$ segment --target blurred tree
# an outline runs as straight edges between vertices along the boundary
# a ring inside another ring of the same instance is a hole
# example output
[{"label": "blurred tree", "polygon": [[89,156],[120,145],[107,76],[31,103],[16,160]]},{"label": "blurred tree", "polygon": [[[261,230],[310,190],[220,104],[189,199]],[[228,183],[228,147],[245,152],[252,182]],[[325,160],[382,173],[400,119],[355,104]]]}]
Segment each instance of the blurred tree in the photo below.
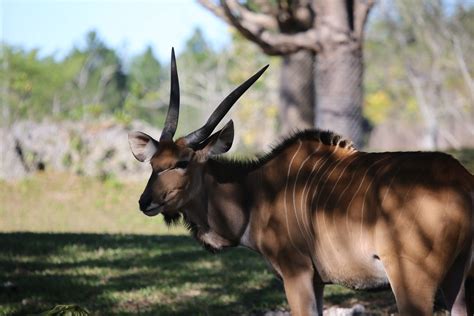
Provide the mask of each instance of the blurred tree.
[{"label": "blurred tree", "polygon": [[317,0],[283,1],[257,0],[241,2],[234,0],[222,0],[217,4],[211,0],[198,0],[201,4],[233,26],[244,36],[261,47],[266,54],[283,56],[280,87],[281,108],[280,116],[284,129],[311,125],[334,130],[352,138],[355,143],[360,144],[363,136],[362,95],[363,60],[362,55],[364,28],[368,14],[373,4],[371,0]]},{"label": "blurred tree", "polygon": [[[457,148],[473,144],[474,128],[474,86],[473,77],[474,58],[470,52],[474,50],[474,25],[472,21],[474,14],[474,7],[470,1],[458,1],[455,6],[449,1],[431,1],[425,0],[414,2],[406,0],[399,0],[395,2],[383,3],[367,38],[368,58],[371,62],[368,66],[367,89],[368,96],[364,111],[372,121],[382,125],[378,129],[387,128],[395,139],[395,132],[410,139],[413,147],[433,150],[442,147],[452,147]],[[406,143],[394,146],[406,146]]]},{"label": "blurred tree", "polygon": [[[152,49],[148,47],[143,54],[133,58],[130,68],[129,89],[125,104],[126,116],[143,119],[157,126],[162,126],[168,107],[169,85],[169,65],[162,66],[154,57]],[[206,93],[201,90],[207,82],[211,82],[215,79],[209,73],[212,66],[216,64],[216,54],[207,42],[200,29],[196,28],[185,44],[185,48],[178,58],[178,66],[180,81],[181,100],[180,123],[191,113],[192,119],[185,124],[179,123],[178,130],[183,126],[188,129],[192,126],[197,128],[199,123],[195,116],[206,110],[210,100],[205,100]],[[154,115],[149,115],[152,110]]]},{"label": "blurred tree", "polygon": [[0,62],[4,67],[1,72],[2,92],[2,109],[4,123],[8,123],[20,118],[29,118],[42,117],[46,115],[57,114],[58,109],[53,106],[59,104],[59,93],[69,78],[67,73],[62,72],[60,67],[52,57],[38,58],[38,50],[25,51],[2,44],[2,54]]},{"label": "blurred tree", "polygon": [[155,116],[149,116],[150,109],[155,109],[159,100],[159,89],[164,78],[164,73],[160,62],[156,59],[152,47],[148,46],[143,53],[134,57],[131,62],[129,70],[129,77],[128,92],[125,101],[123,110],[115,114],[122,120],[128,121],[134,118],[140,118],[152,123],[156,123]]},{"label": "blurred tree", "polygon": [[211,58],[214,53],[211,48],[205,39],[201,29],[197,26],[190,38],[186,41],[185,45],[185,49],[182,55],[183,58],[190,57],[195,61],[193,62],[201,64],[203,63],[210,58]]},{"label": "blurred tree", "polygon": [[[237,32],[233,32],[231,45],[219,51],[215,51],[205,38],[200,30],[196,29],[193,34],[185,44],[186,49],[178,56],[178,65],[181,93],[181,108],[177,134],[181,135],[199,127],[207,120],[208,116],[215,108],[237,85],[241,83],[263,65],[269,63],[274,63],[269,57],[261,53],[257,47],[246,40]],[[253,151],[257,148],[261,149],[263,145],[268,145],[274,137],[275,128],[274,124],[276,113],[275,82],[269,75],[265,81],[260,80],[239,100],[237,105],[233,107],[231,115],[238,127],[234,147],[245,152]],[[160,95],[162,95],[159,111],[164,113],[167,108],[167,98],[169,91],[169,76],[167,71],[166,81],[160,87]]]},{"label": "blurred tree", "polygon": [[148,46],[142,54],[137,56],[133,58],[131,63],[129,73],[130,79],[130,83],[139,86],[133,89],[135,90],[139,90],[141,95],[151,91],[157,90],[159,86],[163,76],[162,72],[162,68],[159,62],[155,57],[151,46]]},{"label": "blurred tree", "polygon": [[[372,145],[380,149],[411,148],[441,148],[474,145],[474,53],[474,6],[471,0],[443,1],[421,1],[398,0],[394,1],[381,1],[374,13],[364,44],[365,59],[369,61],[366,66],[364,115],[375,127],[371,137]],[[126,122],[132,119],[142,119],[161,127],[165,113],[169,94],[169,65],[160,66],[149,47],[131,60],[127,74],[122,69],[123,62],[117,52],[107,46],[96,33],[90,32],[83,47],[74,49],[63,59],[40,55],[37,50],[26,50],[3,43],[0,47],[0,93],[3,124],[24,118],[39,120],[45,117],[60,119],[92,118],[111,115]],[[218,51],[213,49],[200,30],[196,29],[178,58],[178,66],[180,73],[183,109],[179,128],[184,128],[183,133],[199,126],[214,107],[238,84],[264,64],[272,63],[271,69],[278,69],[280,57],[272,57],[262,54],[259,47],[246,39],[240,30],[233,28],[231,44]],[[274,139],[276,107],[278,103],[279,83],[276,77],[267,74],[250,89],[233,110],[233,116],[238,122],[236,145],[240,145],[239,150],[250,151],[262,148]],[[271,15],[272,9],[284,13],[289,10],[278,7],[276,0],[265,8],[266,1],[252,0],[242,7],[242,16],[258,19],[267,16],[275,22],[285,17]],[[303,47],[305,43],[298,42],[312,30],[286,34],[278,27],[272,32],[262,29],[261,40],[270,44],[288,39],[288,46],[274,45],[281,48],[295,49],[292,40]],[[299,75],[313,66],[280,78],[281,86],[299,89],[304,86]],[[325,99],[324,92],[335,94],[333,90],[324,89],[324,81],[345,74],[340,70],[328,74],[320,72],[318,99]],[[317,52],[317,60],[324,62],[330,59],[331,47],[322,45]],[[285,95],[301,95],[304,91],[292,90]],[[335,120],[330,120],[326,128],[336,129]],[[287,70],[295,69],[282,62],[281,66]],[[279,111],[281,116],[292,117],[288,112]],[[222,6],[215,5],[217,9],[226,17]],[[352,75],[360,79],[359,67]],[[293,5],[301,5],[303,1],[295,1]],[[294,61],[295,54],[287,56]],[[325,43],[322,38],[315,43]],[[304,102],[293,100],[296,105]],[[354,52],[361,53],[356,46]],[[295,9],[289,11],[297,15]]]},{"label": "blurred tree", "polygon": [[2,66],[1,79],[3,83],[1,91],[4,105],[2,112],[4,120],[8,123],[20,118],[40,119],[44,117],[73,118],[96,116],[103,113],[111,114],[122,109],[127,90],[127,76],[122,69],[122,63],[115,51],[107,47],[98,37],[93,30],[86,35],[86,45],[84,49],[73,49],[61,62],[50,56],[39,58],[37,50],[26,51],[3,44],[0,57]]},{"label": "blurred tree", "polygon": [[65,62],[69,62],[69,59],[82,59],[83,63],[81,68],[74,81],[80,98],[82,107],[81,114],[87,116],[87,114],[97,115],[103,113],[118,111],[122,109],[126,95],[127,89],[127,77],[122,68],[122,63],[115,51],[107,47],[99,37],[95,31],[90,31],[86,36],[86,45],[84,50],[75,49],[66,58]]}]

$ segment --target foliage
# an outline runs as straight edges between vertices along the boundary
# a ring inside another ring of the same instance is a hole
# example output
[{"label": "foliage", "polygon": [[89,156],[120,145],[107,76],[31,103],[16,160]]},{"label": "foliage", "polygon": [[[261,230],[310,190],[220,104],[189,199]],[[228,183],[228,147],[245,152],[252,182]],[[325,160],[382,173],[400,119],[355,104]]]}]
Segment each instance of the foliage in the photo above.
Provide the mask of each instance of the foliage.
[{"label": "foliage", "polygon": [[379,90],[375,92],[367,95],[366,98],[364,110],[364,116],[374,125],[381,123],[388,118],[389,110],[391,105],[390,100],[386,92]]},{"label": "foliage", "polygon": [[[149,45],[142,54],[133,58],[129,70],[129,90],[125,100],[123,109],[114,113],[118,120],[126,123],[135,118],[139,118],[143,119],[149,117],[149,113],[159,101],[160,95],[157,90],[164,78],[164,74],[161,64],[154,56],[153,50]],[[159,117],[161,120],[164,115],[161,110]]]},{"label": "foliage", "polygon": [[[472,79],[474,60],[470,53],[474,48],[474,7],[464,0],[454,7],[443,1],[420,1],[398,0],[394,2],[380,2],[371,17],[365,42],[365,96],[364,115],[374,127],[392,122],[406,122],[392,125],[420,127],[424,135],[432,138],[432,147],[460,147],[466,144],[461,141],[474,133],[474,87]],[[41,55],[37,49],[27,50],[3,43],[1,47],[0,62],[4,67],[0,72],[0,93],[2,122],[7,124],[20,119],[40,120],[45,118],[81,120],[112,116],[121,123],[128,124],[133,119],[141,119],[158,126],[162,126],[167,108],[169,94],[169,61],[158,61],[151,46],[129,60],[123,59],[124,54],[108,46],[96,31],[85,34],[85,46],[73,48],[63,59]],[[248,153],[263,148],[273,141],[278,130],[277,113],[280,60],[265,56],[257,46],[233,31],[231,44],[220,50],[214,49],[200,29],[195,29],[185,45],[185,49],[177,56],[181,82],[182,104],[178,134],[182,135],[201,125],[215,106],[237,85],[266,63],[272,65],[264,76],[248,91],[235,108],[233,118],[238,121],[236,146],[241,152]],[[256,10],[263,10],[256,1],[248,1],[249,7]]]},{"label": "foliage", "polygon": [[[5,44],[3,57],[7,67],[1,74],[1,78],[7,85],[7,89],[0,90],[6,109],[2,111],[4,123],[25,119],[39,120],[46,118],[77,120],[92,119],[112,116],[121,123],[128,124],[134,119],[140,119],[161,127],[166,115],[169,97],[169,64],[162,65],[156,58],[152,48],[148,47],[139,55],[132,57],[129,63],[122,60],[119,53],[107,46],[96,32],[92,31],[86,34],[86,45],[82,48],[75,48],[60,61],[52,57],[39,57],[37,50],[26,51]],[[233,41],[230,46],[220,51],[214,50],[204,36],[201,30],[197,28],[186,43],[184,51],[177,56],[181,88],[181,104],[180,121],[177,134],[182,135],[203,124],[210,113],[228,93],[264,65],[272,63],[271,75],[256,83],[239,102],[243,103],[238,108],[237,122],[242,123],[237,133],[236,144],[248,152],[270,142],[269,136],[273,136],[276,117],[276,96],[274,87],[278,66],[276,61],[266,56],[254,45],[245,40],[237,34],[233,34]],[[245,131],[245,135],[240,136],[239,131]],[[266,131],[265,135],[261,133],[263,127]]]},{"label": "foliage", "polygon": [[463,140],[474,133],[474,88],[472,76],[474,72],[474,60],[469,52],[474,48],[474,25],[471,20],[474,15],[474,6],[468,2],[460,2],[455,7],[446,1],[420,1],[398,0],[390,3],[382,2],[368,30],[366,42],[366,96],[364,113],[373,125],[384,124],[390,121],[393,126],[402,126],[411,125],[418,128],[423,136],[423,144],[418,144],[419,148],[431,149],[451,147],[458,148],[463,145]]},{"label": "foliage", "polygon": [[95,117],[104,113],[111,113],[122,106],[124,93],[127,87],[126,77],[122,70],[122,64],[115,52],[104,44],[95,32],[89,32],[86,36],[86,47],[82,50],[75,48],[60,62],[51,57],[38,57],[38,50],[26,51],[3,44],[2,64],[7,66],[2,72],[2,78],[8,87],[1,97],[6,101],[4,106],[8,107],[8,117],[4,117],[5,122],[24,118],[33,119],[40,119],[44,117],[73,118]]},{"label": "foliage", "polygon": [[[187,44],[187,48],[178,58],[178,67],[180,71],[181,97],[180,121],[178,125],[177,135],[183,135],[200,126],[206,121],[209,115],[222,100],[235,88],[266,64],[271,64],[270,68],[261,80],[257,81],[239,100],[236,106],[232,108],[230,117],[236,122],[236,137],[233,148],[245,153],[254,151],[270,143],[275,134],[276,82],[278,71],[277,61],[261,53],[257,46],[247,41],[236,32],[232,33],[233,38],[232,45],[221,51],[215,51],[210,46],[197,28]],[[160,95],[168,95],[169,83],[167,79],[160,88]],[[251,134],[251,140],[246,142],[247,136]],[[221,124],[227,123],[226,118]],[[167,103],[162,106],[167,107]]]},{"label": "foliage", "polygon": [[[169,76],[168,65],[163,66],[156,58],[152,48],[148,47],[141,53],[130,60],[128,67],[124,67],[125,61],[121,59],[118,52],[107,46],[94,30],[86,34],[85,46],[81,48],[73,48],[61,61],[52,56],[40,57],[38,50],[28,51],[2,43],[1,64],[6,66],[0,74],[0,78],[7,88],[0,91],[2,99],[7,108],[2,112],[5,123],[23,119],[41,120],[46,117],[60,119],[92,119],[102,116],[114,116],[125,124],[132,119],[141,119],[161,126],[167,109],[169,88]],[[186,49],[178,58],[178,67],[183,75],[182,82],[183,104],[185,115],[195,118],[191,121],[197,128],[196,111],[217,105],[201,95],[201,90],[206,88],[207,79],[213,76],[217,86],[211,92],[220,91],[245,79],[259,67],[264,64],[266,58],[261,58],[255,48],[247,49],[250,45],[241,39],[236,39],[236,45],[227,50],[215,52],[206,40],[201,30],[196,29],[185,45]],[[241,67],[243,58],[256,62],[246,63],[246,67]],[[186,95],[191,96],[191,100],[186,99]],[[233,73],[228,76],[229,69]],[[221,67],[216,72],[215,67]]]},{"label": "foliage", "polygon": [[140,96],[144,93],[154,90],[158,87],[163,76],[162,73],[162,69],[161,65],[158,60],[154,57],[154,53],[152,47],[148,46],[145,50],[142,55],[139,55],[133,58],[129,71],[131,79],[135,86],[130,88],[133,90]]},{"label": "foliage", "polygon": [[[6,59],[9,66],[8,73],[3,73],[1,77],[8,81],[9,90],[7,95],[3,97],[6,104],[10,106],[9,110],[12,116],[19,117],[28,117],[41,116],[49,113],[51,109],[44,106],[44,104],[52,104],[56,96],[54,92],[64,88],[64,82],[67,81],[67,73],[64,74],[52,58],[46,58],[42,59],[38,58],[38,50],[33,50],[29,52],[11,47],[5,46],[1,49],[3,49],[2,59]],[[14,68],[14,72],[9,70]],[[0,61],[4,64],[4,60]]]}]

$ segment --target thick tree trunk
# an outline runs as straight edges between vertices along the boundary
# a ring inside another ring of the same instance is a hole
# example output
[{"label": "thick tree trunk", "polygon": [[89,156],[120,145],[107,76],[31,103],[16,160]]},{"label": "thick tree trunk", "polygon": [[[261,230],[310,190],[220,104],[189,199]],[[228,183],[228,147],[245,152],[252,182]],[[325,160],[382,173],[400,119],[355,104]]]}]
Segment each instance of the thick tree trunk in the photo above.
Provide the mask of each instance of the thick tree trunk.
[{"label": "thick tree trunk", "polygon": [[298,129],[303,129],[312,127],[314,122],[314,106],[315,102],[314,69],[315,54],[307,50],[302,50],[294,54],[283,56],[282,60],[280,84],[280,112],[279,110],[281,128],[280,131],[285,134],[290,131]]},{"label": "thick tree trunk", "polygon": [[[258,7],[263,8],[262,2],[266,9],[260,12],[249,9],[249,1],[221,0],[219,6],[209,0],[198,0],[206,7],[235,27],[243,36],[259,45],[266,54],[283,56],[280,93],[281,100],[280,111],[281,133],[292,129],[309,127],[313,124],[320,128],[332,130],[352,140],[357,146],[362,146],[364,135],[364,122],[362,114],[363,86],[363,59],[362,52],[364,31],[369,11],[376,0],[316,0],[274,1],[266,0],[260,1]],[[313,109],[307,104],[313,104]]]},{"label": "thick tree trunk", "polygon": [[316,61],[316,71],[317,75],[316,86],[316,111],[315,126],[322,129],[328,129],[338,133],[352,140],[356,145],[361,146],[363,142],[363,124],[362,109],[363,91],[362,87],[363,79],[363,65],[362,52],[360,48],[349,47],[351,45],[339,45],[330,50],[326,50],[318,55]]},{"label": "thick tree trunk", "polygon": [[316,27],[320,35],[320,50],[318,54],[315,67],[317,76],[316,85],[316,114],[315,124],[318,128],[332,130],[352,140],[359,147],[363,145],[364,131],[364,120],[362,114],[363,90],[363,30],[370,5],[369,2],[340,0],[317,1],[319,17]]}]

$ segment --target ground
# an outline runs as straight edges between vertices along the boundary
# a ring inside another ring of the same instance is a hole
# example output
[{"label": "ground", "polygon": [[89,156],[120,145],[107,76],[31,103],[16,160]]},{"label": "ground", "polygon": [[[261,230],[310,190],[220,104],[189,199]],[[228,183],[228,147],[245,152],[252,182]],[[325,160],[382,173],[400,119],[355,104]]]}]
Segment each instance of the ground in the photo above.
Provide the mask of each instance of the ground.
[{"label": "ground", "polygon": [[[270,272],[264,262],[257,254],[245,249],[232,249],[216,255],[206,252],[180,228],[167,229],[159,217],[149,218],[137,211],[137,199],[145,183],[123,183],[110,178],[103,180],[62,174],[44,173],[15,183],[0,183],[0,315],[21,315],[41,312],[60,304],[76,304],[86,308],[94,315],[260,315],[267,311],[287,308],[282,285]],[[325,305],[350,306],[361,302],[372,314],[385,314],[396,310],[391,292],[356,292],[337,286],[329,286],[325,293]],[[470,170],[474,171],[474,150],[454,153]]]}]

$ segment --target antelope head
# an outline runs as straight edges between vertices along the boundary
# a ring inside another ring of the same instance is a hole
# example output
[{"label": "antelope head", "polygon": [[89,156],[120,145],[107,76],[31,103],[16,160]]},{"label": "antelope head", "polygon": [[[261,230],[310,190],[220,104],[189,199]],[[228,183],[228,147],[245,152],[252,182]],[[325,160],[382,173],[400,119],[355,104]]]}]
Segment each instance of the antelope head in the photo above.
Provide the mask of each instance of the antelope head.
[{"label": "antelope head", "polygon": [[206,163],[208,159],[226,152],[232,147],[234,132],[232,119],[220,130],[211,135],[215,128],[238,99],[265,71],[268,65],[263,68],[234,90],[221,102],[202,127],[176,140],[173,139],[178,123],[180,98],[179,85],[175,56],[172,49],[171,60],[171,77],[170,100],[167,115],[162,133],[158,141],[143,132],[131,132],[128,137],[131,150],[135,158],[141,162],[149,162],[152,168],[152,172],[144,191],[139,200],[139,208],[146,216],[154,216],[161,213],[167,218],[174,218],[179,217],[179,210],[198,194],[203,184],[203,176]]}]

